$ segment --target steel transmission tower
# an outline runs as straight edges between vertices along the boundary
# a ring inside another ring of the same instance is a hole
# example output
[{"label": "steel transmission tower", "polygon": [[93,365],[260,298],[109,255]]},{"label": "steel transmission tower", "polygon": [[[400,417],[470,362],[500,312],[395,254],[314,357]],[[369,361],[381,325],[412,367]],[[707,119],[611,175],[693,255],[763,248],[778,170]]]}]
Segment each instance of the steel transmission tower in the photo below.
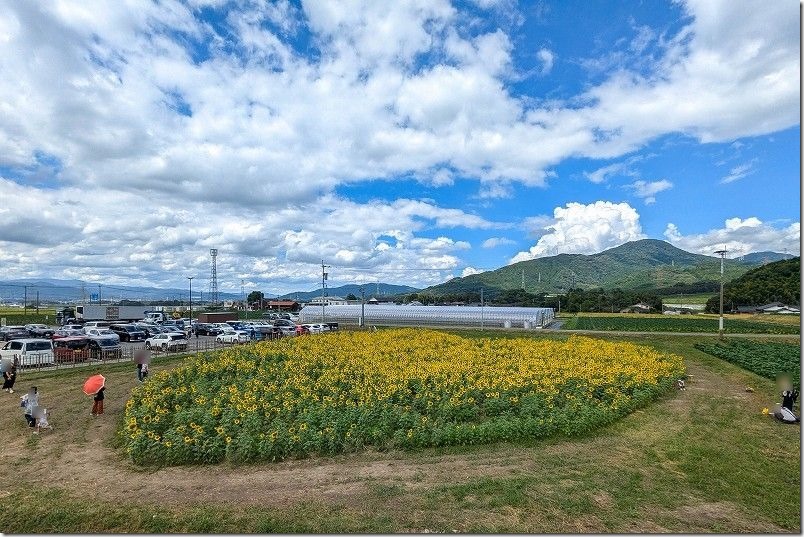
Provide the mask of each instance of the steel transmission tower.
[{"label": "steel transmission tower", "polygon": [[217,270],[217,260],[218,250],[214,248],[210,249],[211,261],[210,293],[211,302],[213,306],[217,305],[218,301],[218,293]]}]

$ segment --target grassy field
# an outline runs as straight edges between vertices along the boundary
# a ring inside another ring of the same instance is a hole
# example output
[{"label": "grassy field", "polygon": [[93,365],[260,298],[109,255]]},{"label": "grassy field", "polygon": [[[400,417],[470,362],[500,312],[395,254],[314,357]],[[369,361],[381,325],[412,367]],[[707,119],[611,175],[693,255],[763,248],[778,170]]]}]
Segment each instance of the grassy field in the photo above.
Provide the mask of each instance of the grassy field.
[{"label": "grassy field", "polygon": [[[648,314],[591,314],[583,313],[566,317],[561,329],[568,330],[589,330],[643,332],[718,333],[718,315],[674,315]],[[768,315],[738,316],[733,315],[724,318],[724,331],[728,334],[800,334],[800,325],[794,322],[799,316],[792,319],[788,316],[772,316]]]},{"label": "grassy field", "polygon": [[[773,382],[693,348],[695,343],[709,339],[657,335],[604,338],[632,342],[683,355],[690,376],[686,391],[668,393],[657,402],[585,437],[569,439],[563,437],[479,446],[361,453],[259,464],[138,468],[126,459],[115,439],[128,395],[136,381],[132,365],[106,365],[102,371],[108,380],[105,416],[90,418],[91,399],[80,392],[82,380],[95,369],[20,374],[17,394],[0,393],[6,412],[0,413],[4,441],[0,447],[0,528],[11,533],[199,532],[208,533],[457,531],[462,532],[801,532],[800,426],[784,425],[762,415],[761,409],[780,399]],[[33,383],[40,387],[42,403],[53,410],[54,431],[35,436],[25,427],[17,396]],[[175,367],[180,358],[154,362],[152,370]],[[489,331],[461,331],[462,335],[515,335]],[[534,335],[564,339],[565,335]]]},{"label": "grassy field", "polygon": [[0,319],[5,319],[5,325],[23,325],[31,323],[40,323],[56,325],[56,309],[52,307],[40,307],[38,313],[33,308],[28,308],[27,312],[22,308],[18,308],[0,307]]},{"label": "grassy field", "polygon": [[662,304],[683,304],[687,305],[698,304],[705,304],[712,296],[716,296],[712,293],[703,293],[697,294],[674,295],[662,297]]}]

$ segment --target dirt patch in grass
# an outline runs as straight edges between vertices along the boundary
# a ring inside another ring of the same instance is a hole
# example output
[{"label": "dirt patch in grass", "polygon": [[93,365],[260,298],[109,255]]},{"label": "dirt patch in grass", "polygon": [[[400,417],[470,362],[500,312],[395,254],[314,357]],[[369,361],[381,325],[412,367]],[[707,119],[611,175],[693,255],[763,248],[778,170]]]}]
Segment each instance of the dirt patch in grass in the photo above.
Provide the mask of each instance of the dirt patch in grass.
[{"label": "dirt patch in grass", "polygon": [[[689,339],[676,344],[668,338],[658,343],[684,355],[691,376],[686,391],[676,392],[604,429],[578,439],[558,438],[520,443],[434,449],[417,452],[364,452],[327,458],[316,457],[270,464],[144,468],[133,465],[113,443],[130,389],[136,384],[133,367],[109,367],[102,371],[108,380],[105,416],[90,417],[91,399],[80,392],[84,374],[20,375],[15,395],[0,392],[0,426],[4,438],[0,451],[0,505],[24,488],[57,487],[66,493],[65,503],[91,494],[103,503],[157,506],[179,514],[207,506],[237,513],[241,508],[276,509],[309,517],[299,505],[323,505],[334,512],[330,527],[347,532],[366,513],[387,518],[395,531],[597,532],[738,531],[775,532],[800,531],[800,467],[800,428],[781,425],[760,414],[776,397],[773,383],[697,352]],[[34,438],[24,421],[18,398],[33,383],[40,386],[42,404],[53,410],[54,430]],[[713,452],[726,470],[714,479],[703,470]],[[744,391],[747,384],[755,388],[754,394]]]}]

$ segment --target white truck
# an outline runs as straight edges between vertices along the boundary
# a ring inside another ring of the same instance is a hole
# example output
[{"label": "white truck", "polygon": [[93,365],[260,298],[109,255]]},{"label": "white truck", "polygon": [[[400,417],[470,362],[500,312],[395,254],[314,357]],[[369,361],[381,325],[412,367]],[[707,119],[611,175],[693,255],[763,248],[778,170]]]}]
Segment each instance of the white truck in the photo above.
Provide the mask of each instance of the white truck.
[{"label": "white truck", "polygon": [[144,305],[142,306],[120,306],[98,305],[94,304],[90,305],[84,304],[75,307],[76,320],[83,322],[96,320],[111,321],[134,321],[151,318],[151,314],[162,316],[166,315],[162,312],[163,306]]}]

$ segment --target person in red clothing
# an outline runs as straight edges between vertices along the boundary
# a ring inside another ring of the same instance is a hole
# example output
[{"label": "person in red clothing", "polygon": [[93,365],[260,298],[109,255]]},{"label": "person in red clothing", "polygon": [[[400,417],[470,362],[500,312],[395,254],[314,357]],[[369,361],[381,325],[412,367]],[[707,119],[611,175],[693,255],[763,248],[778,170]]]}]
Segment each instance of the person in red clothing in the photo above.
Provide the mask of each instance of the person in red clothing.
[{"label": "person in red clothing", "polygon": [[96,393],[93,399],[94,403],[92,408],[91,415],[95,416],[103,414],[103,406],[105,386]]}]

